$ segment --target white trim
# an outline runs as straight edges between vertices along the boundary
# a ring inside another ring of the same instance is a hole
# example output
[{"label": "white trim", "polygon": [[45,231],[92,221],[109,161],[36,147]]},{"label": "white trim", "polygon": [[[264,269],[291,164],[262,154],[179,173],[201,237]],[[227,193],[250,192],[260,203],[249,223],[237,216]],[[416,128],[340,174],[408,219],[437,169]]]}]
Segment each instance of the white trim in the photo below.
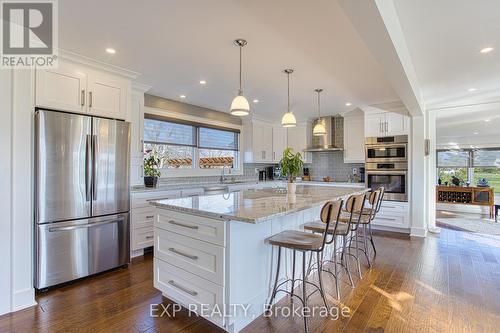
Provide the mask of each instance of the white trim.
[{"label": "white trim", "polygon": [[27,289],[15,292],[12,297],[12,312],[20,310],[29,307],[34,306],[38,304],[35,299],[35,292],[34,288],[29,288]]},{"label": "white trim", "polygon": [[[144,113],[174,118],[182,120],[195,122],[203,124],[218,126],[240,130],[239,141],[238,169],[232,169],[230,175],[239,176],[244,174],[243,165],[243,157],[244,137],[243,133],[244,129],[242,125],[238,125],[230,123],[193,116],[163,109],[149,107],[145,106],[144,109]],[[221,175],[221,169],[201,169],[195,167],[191,169],[161,169],[162,174],[160,178],[194,177],[213,176],[217,176]],[[197,153],[195,147],[195,154]]]},{"label": "white trim", "polygon": [[410,236],[413,237],[418,237],[425,238],[427,235],[427,229],[423,228],[411,228]]},{"label": "white trim", "polygon": [[141,73],[130,70],[114,65],[102,62],[70,51],[59,49],[59,58],[73,62],[91,67],[95,69],[104,71],[108,72],[130,79],[134,80],[141,75]]},{"label": "white trim", "polygon": [[132,89],[134,93],[141,93],[143,94],[150,90],[152,87],[152,86],[142,83],[136,81],[132,81]]}]

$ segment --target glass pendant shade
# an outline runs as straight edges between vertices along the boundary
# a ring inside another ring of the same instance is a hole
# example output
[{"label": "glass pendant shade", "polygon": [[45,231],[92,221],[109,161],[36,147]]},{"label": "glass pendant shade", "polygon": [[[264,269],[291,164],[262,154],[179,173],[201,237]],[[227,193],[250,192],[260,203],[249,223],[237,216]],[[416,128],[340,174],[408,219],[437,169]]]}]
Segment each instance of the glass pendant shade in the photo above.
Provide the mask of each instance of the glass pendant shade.
[{"label": "glass pendant shade", "polygon": [[297,124],[296,119],[293,113],[289,111],[285,113],[282,118],[281,123],[283,127],[296,127]]},{"label": "glass pendant shade", "polygon": [[315,136],[319,136],[326,135],[326,129],[324,123],[320,121],[318,121],[314,127],[313,130],[313,135]]},{"label": "glass pendant shade", "polygon": [[250,108],[248,100],[242,95],[237,95],[233,100],[231,104],[230,112],[232,115],[239,116],[245,116],[249,115],[250,111]]}]

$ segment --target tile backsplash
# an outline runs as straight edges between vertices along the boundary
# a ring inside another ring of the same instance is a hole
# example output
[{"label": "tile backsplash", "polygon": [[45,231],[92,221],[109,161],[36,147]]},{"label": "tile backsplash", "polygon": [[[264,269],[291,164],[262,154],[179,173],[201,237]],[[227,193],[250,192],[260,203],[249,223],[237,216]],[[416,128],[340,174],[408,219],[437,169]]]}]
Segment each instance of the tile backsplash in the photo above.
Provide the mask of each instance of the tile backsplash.
[{"label": "tile backsplash", "polygon": [[326,151],[322,152],[312,152],[312,163],[308,165],[310,169],[312,180],[321,181],[325,177],[331,177],[334,181],[347,182],[349,175],[352,175],[352,169],[354,168],[358,169],[358,175],[359,173],[359,168],[364,167],[364,163],[344,163],[343,158],[343,151]]}]

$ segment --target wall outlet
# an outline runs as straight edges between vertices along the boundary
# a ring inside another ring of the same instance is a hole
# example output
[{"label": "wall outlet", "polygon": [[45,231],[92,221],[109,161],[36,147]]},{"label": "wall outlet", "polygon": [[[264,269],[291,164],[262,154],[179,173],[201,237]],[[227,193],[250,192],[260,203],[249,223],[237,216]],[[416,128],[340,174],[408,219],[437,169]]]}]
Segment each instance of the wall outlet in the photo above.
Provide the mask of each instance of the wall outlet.
[{"label": "wall outlet", "polygon": [[254,171],[255,174],[258,174],[259,173],[259,169],[257,168],[255,168]]},{"label": "wall outlet", "polygon": [[357,175],[358,171],[358,169],[357,168],[353,168],[352,170],[352,174],[355,175]]}]

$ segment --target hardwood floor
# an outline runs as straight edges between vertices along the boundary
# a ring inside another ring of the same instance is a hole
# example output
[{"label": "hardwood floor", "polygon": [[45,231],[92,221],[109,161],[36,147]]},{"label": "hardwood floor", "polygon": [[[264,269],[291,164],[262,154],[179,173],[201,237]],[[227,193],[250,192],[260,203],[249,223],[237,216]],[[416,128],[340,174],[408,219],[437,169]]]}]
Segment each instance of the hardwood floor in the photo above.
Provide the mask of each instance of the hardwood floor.
[{"label": "hardwood floor", "polygon": [[[475,234],[443,229],[440,235],[431,235],[424,239],[415,239],[387,233],[377,234],[375,239],[378,252],[373,269],[367,270],[364,266],[362,281],[355,278],[356,288],[352,289],[347,283],[346,276],[342,276],[342,305],[349,307],[351,315],[337,320],[317,316],[309,320],[310,332],[496,332],[500,324],[500,237]],[[152,286],[152,256],[149,254],[132,262],[128,269],[120,269],[59,288],[37,296],[39,305],[0,317],[0,332],[204,332],[224,332],[202,318],[191,316],[185,309],[173,317],[150,318],[150,304],[162,303],[162,295]],[[303,327],[301,318],[269,318],[259,317],[247,327],[243,332],[299,332]],[[334,283],[325,276],[325,286],[330,296],[335,294]],[[321,305],[321,300],[317,294],[310,299],[310,305]],[[290,305],[290,299],[286,296],[278,305]],[[329,298],[332,305],[335,299]]]}]

